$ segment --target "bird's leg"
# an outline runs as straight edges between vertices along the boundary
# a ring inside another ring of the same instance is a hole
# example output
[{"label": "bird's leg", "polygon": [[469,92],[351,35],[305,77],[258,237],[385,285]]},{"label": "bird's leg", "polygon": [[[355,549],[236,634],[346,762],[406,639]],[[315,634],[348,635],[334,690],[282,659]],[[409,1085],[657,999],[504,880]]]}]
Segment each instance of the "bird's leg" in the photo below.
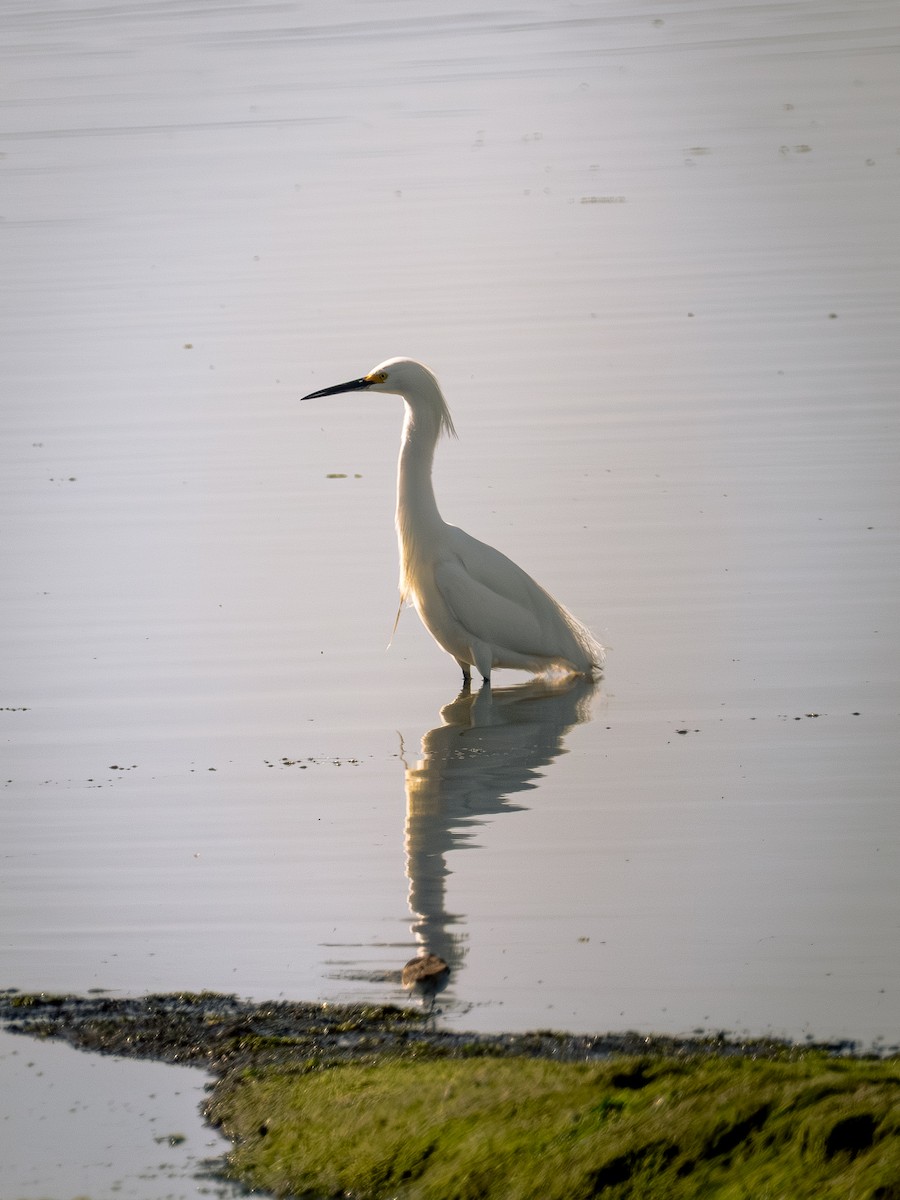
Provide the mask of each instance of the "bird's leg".
[{"label": "bird's leg", "polygon": [[489,684],[493,665],[491,648],[487,643],[480,641],[473,641],[472,650],[476,666],[483,679],[484,683]]},{"label": "bird's leg", "polygon": [[457,659],[457,662],[461,669],[463,676],[464,686],[470,685],[471,681],[471,671],[470,666],[467,662]]}]

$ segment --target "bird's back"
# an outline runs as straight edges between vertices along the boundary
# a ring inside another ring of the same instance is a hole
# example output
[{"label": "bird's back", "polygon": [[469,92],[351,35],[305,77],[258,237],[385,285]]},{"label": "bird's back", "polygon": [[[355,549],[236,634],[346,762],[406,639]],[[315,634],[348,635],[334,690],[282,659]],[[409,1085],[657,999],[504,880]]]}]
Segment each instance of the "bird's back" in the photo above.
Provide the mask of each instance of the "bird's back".
[{"label": "bird's back", "polygon": [[[447,546],[453,557],[438,573],[452,580],[451,594],[445,597],[460,620],[501,653],[505,650],[511,655],[534,659],[538,665],[530,668],[540,670],[555,664],[587,674],[599,668],[603,658],[603,648],[581,622],[510,558],[456,526],[446,526]],[[520,662],[498,662],[494,665],[522,666]]]}]

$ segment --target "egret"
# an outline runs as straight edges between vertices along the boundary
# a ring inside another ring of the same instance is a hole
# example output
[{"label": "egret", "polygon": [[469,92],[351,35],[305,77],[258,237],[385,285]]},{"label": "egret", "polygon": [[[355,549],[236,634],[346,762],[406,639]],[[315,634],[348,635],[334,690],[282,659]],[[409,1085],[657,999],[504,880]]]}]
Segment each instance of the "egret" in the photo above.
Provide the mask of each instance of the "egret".
[{"label": "egret", "polygon": [[433,372],[416,360],[400,357],[384,361],[362,377],[310,393],[303,400],[362,390],[400,395],[406,405],[398,467],[396,525],[400,556],[400,601],[412,604],[435,641],[457,661],[468,686],[473,664],[488,685],[494,667],[520,669],[540,674],[555,670],[585,676],[599,671],[605,652],[590,631],[510,558],[441,519],[431,482],[435,447],[442,433],[456,436],[449,409]]}]

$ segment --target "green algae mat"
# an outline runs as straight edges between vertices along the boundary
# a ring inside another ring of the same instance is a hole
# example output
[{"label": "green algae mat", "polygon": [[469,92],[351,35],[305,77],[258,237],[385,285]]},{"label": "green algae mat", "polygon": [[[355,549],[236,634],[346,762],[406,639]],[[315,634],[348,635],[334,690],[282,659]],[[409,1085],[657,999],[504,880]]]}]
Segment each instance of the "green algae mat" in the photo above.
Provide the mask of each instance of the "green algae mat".
[{"label": "green algae mat", "polygon": [[217,1172],[264,1196],[318,1199],[340,1196],[366,1200],[579,1200],[584,1196],[644,1200],[900,1200],[900,1059],[893,1047],[890,1056],[857,1056],[847,1044],[802,1048],[771,1041],[736,1043],[721,1037],[678,1039],[631,1034],[579,1037],[563,1034],[484,1036],[443,1031],[411,1010],[282,1002],[260,1004],[211,993],[184,993],[131,999],[36,995],[0,992],[0,1018],[13,1033],[64,1039],[83,1049],[203,1066],[216,1079],[205,1113],[235,1144]]},{"label": "green algae mat", "polygon": [[303,1073],[274,1069],[246,1072],[220,1090],[209,1113],[238,1144],[230,1160],[234,1177],[279,1196],[409,1197],[418,1200],[475,1200],[482,1197],[576,1200],[582,1197],[760,1198],[900,1200],[900,1071],[897,1063],[838,1061],[812,1055],[790,1063],[741,1059],[619,1059],[599,1065],[496,1058],[344,1065]]}]

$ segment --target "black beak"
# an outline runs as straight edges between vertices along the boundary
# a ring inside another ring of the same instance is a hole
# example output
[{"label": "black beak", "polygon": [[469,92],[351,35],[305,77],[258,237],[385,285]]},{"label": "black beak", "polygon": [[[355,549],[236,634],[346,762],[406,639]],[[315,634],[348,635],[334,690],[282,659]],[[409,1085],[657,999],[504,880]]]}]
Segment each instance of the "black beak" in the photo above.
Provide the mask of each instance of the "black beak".
[{"label": "black beak", "polygon": [[358,390],[362,390],[371,386],[376,380],[370,380],[364,377],[344,383],[325,388],[306,395],[300,399],[303,400],[333,395]]}]

